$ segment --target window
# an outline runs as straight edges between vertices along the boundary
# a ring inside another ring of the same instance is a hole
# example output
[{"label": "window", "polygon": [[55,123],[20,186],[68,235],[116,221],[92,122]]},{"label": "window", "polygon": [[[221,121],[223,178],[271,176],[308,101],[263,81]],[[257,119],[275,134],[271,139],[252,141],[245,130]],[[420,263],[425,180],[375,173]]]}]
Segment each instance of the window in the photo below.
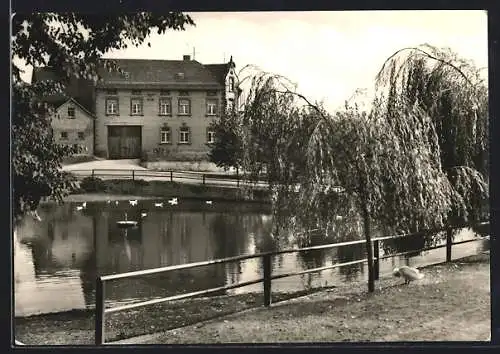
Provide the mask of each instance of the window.
[{"label": "window", "polygon": [[229,99],[227,103],[227,110],[232,111],[234,106],[234,101],[233,99]]},{"label": "window", "polygon": [[171,99],[167,98],[161,98],[159,101],[159,115],[164,116],[170,115],[172,114],[171,109]]},{"label": "window", "polygon": [[170,96],[170,91],[168,90],[160,90],[160,96]]},{"label": "window", "polygon": [[78,132],[78,138],[79,140],[83,140],[85,139],[85,135],[84,132]]},{"label": "window", "polygon": [[179,96],[189,96],[189,92],[187,91],[180,91],[179,94]]},{"label": "window", "polygon": [[207,129],[207,143],[210,144],[215,143],[215,133],[213,129]]},{"label": "window", "polygon": [[131,101],[131,115],[142,115],[142,109],[143,104],[142,99],[138,98],[132,98]]},{"label": "window", "polygon": [[179,129],[179,143],[182,144],[186,144],[190,143],[190,128],[185,126],[184,126]]},{"label": "window", "polygon": [[217,109],[218,101],[215,99],[211,99],[207,100],[207,115],[216,115],[217,113]]},{"label": "window", "polygon": [[130,77],[130,73],[128,72],[123,72],[123,74],[126,80],[128,80]]},{"label": "window", "polygon": [[75,117],[75,108],[71,106],[70,105],[67,109],[68,117],[70,119],[74,119]]},{"label": "window", "polygon": [[178,110],[178,114],[181,115],[190,115],[190,100],[188,99],[179,99]]},{"label": "window", "polygon": [[132,95],[141,95],[142,93],[142,91],[140,90],[132,90]]},{"label": "window", "polygon": [[229,86],[228,90],[232,92],[233,90],[234,92],[234,77],[230,77],[229,80]]},{"label": "window", "polygon": [[60,133],[60,136],[61,140],[67,140],[68,138],[68,133],[64,131]]},{"label": "window", "polygon": [[170,144],[171,142],[171,131],[169,127],[162,127],[160,133],[160,143],[163,144]]},{"label": "window", "polygon": [[215,91],[208,91],[207,94],[207,96],[216,96],[217,94],[217,92]]},{"label": "window", "polygon": [[117,89],[107,89],[106,92],[106,94],[111,95],[117,95]]},{"label": "window", "polygon": [[106,114],[109,115],[118,115],[118,99],[116,98],[109,98],[107,99],[106,100]]}]

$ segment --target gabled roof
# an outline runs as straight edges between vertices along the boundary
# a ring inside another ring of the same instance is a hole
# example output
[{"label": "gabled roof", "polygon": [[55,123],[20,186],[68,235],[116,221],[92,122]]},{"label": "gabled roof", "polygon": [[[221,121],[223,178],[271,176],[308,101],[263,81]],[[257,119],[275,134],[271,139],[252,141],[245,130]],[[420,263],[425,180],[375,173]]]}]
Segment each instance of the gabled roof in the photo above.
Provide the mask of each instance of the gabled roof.
[{"label": "gabled roof", "polygon": [[209,69],[218,81],[220,83],[224,85],[226,77],[229,71],[229,65],[227,64],[205,64],[204,66]]},{"label": "gabled roof", "polygon": [[225,81],[226,77],[229,72],[230,69],[235,67],[235,63],[233,62],[232,57],[232,55],[228,63],[218,64],[205,64],[204,66],[210,70],[219,82],[223,85],[225,85]]},{"label": "gabled roof", "polygon": [[56,105],[56,109],[58,109],[63,105],[69,102],[71,102],[77,106],[82,110],[88,115],[93,118],[95,118],[95,115],[91,112],[89,111],[73,98],[68,98],[70,99],[67,99],[63,102],[59,104]]},{"label": "gabled roof", "polygon": [[101,68],[100,73],[103,79],[97,86],[135,85],[162,85],[172,87],[185,87],[196,86],[217,88],[221,86],[220,82],[212,72],[204,65],[194,60],[154,60],[132,59],[103,59],[103,61],[112,60],[126,73],[110,72]]},{"label": "gabled roof", "polygon": [[[48,97],[43,97],[43,100],[56,105],[62,104],[68,101],[68,96],[70,97],[88,112],[90,112],[93,116],[94,110],[94,85],[92,81],[78,78],[71,78],[69,82],[66,85],[65,95],[55,95]],[[33,83],[51,80],[59,80],[60,78],[55,69],[50,67],[34,67],[32,74],[32,78],[31,82]]]}]

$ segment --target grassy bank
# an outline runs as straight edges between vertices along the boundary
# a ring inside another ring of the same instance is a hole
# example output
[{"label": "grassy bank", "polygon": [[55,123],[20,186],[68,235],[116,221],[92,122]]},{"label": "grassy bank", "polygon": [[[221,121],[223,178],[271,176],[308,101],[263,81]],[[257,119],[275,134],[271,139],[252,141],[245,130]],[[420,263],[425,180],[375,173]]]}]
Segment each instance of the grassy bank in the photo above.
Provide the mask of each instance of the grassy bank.
[{"label": "grassy bank", "polygon": [[387,278],[379,282],[380,287],[373,295],[366,292],[366,284],[336,288],[331,291],[324,291],[274,305],[268,309],[262,308],[191,326],[121,342],[125,344],[250,343],[307,342],[414,341],[489,341],[491,333],[489,255],[479,255],[458,260],[451,263],[432,266],[424,268],[425,279],[403,286],[401,279]]},{"label": "grassy bank", "polygon": [[[366,282],[355,282],[341,283],[336,287],[308,290],[292,293],[273,293],[273,305],[269,308],[262,308],[263,294],[246,294],[186,300],[150,306],[108,315],[106,322],[106,342],[115,341],[125,338],[121,343],[139,344],[190,343],[308,342],[451,340],[487,340],[490,332],[490,306],[489,255],[482,254],[457,260],[447,264],[440,264],[422,268],[425,278],[406,287],[399,278],[381,278],[373,295],[366,292]],[[93,311],[74,312],[27,317],[15,319],[15,333],[17,339],[27,344],[39,345],[48,344],[92,344],[94,340],[94,318]],[[247,309],[254,309],[246,312],[239,312]]]},{"label": "grassy bank", "polygon": [[[263,305],[263,294],[250,293],[231,296],[191,299],[153,305],[107,315],[106,324],[106,341],[113,341],[180,327],[219,317],[251,308]],[[79,344],[94,344],[94,310],[79,310],[68,312],[24,317],[15,319],[15,335],[17,340],[29,345],[35,345],[64,344],[68,345]],[[304,295],[321,289],[307,290],[291,293],[273,293],[273,301],[277,302]]]},{"label": "grassy bank", "polygon": [[123,180],[118,179],[108,180],[103,180],[98,178],[88,177],[83,180],[80,184],[80,188],[74,191],[74,194],[80,195],[85,194],[115,195],[138,196],[156,198],[167,198],[172,196],[176,196],[186,199],[199,199],[219,201],[232,201],[269,203],[269,192],[266,190],[246,190],[244,189],[205,185],[195,185],[166,181]]}]

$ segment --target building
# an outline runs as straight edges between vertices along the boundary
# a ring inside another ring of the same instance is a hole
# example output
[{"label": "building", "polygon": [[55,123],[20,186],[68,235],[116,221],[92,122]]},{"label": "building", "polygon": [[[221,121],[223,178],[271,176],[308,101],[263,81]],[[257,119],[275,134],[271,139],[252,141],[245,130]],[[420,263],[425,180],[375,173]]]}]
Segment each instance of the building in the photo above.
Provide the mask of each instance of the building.
[{"label": "building", "polygon": [[232,59],[226,64],[204,65],[185,55],[182,60],[151,60],[119,59],[115,60],[123,72],[102,72],[102,81],[97,85],[95,93],[96,105],[95,155],[113,159],[146,157],[151,159],[185,161],[206,160],[209,146],[214,140],[214,134],[209,124],[226,109],[237,104],[238,92],[235,84],[236,80],[235,65]]},{"label": "building", "polygon": [[[193,161],[206,160],[210,145],[214,140],[214,133],[210,128],[210,123],[224,111],[238,106],[238,99],[241,92],[237,85],[238,79],[232,57],[226,64],[212,64],[205,65],[186,55],[180,60],[112,59],[120,66],[121,72],[110,72],[104,69],[109,59],[102,59],[101,80],[89,90],[89,81],[80,79],[70,83],[67,94],[74,99],[59,105],[58,114],[65,118],[55,122],[54,131],[59,142],[78,143],[80,137],[93,140],[92,150],[87,146],[88,151],[98,156],[111,159],[132,158],[145,158],[149,160],[182,161]],[[33,74],[32,82],[54,78],[53,70],[45,68],[37,68]],[[80,134],[84,114],[94,117],[93,134]],[[67,117],[73,106],[79,114],[80,120]]]},{"label": "building", "polygon": [[94,125],[95,119],[93,114],[86,109],[74,99],[70,98],[56,108],[56,114],[51,121],[52,131],[54,139],[57,143],[78,146],[81,148],[80,153],[92,155],[94,154]]},{"label": "building", "polygon": [[[56,108],[56,114],[52,117],[51,124],[55,141],[62,144],[75,145],[79,145],[82,149],[82,154],[94,155],[94,139],[95,107],[94,86],[93,82],[89,80],[72,78],[66,85],[66,96],[59,95],[42,98]],[[33,70],[31,82],[33,83],[52,80],[60,80],[55,69],[48,67],[38,67]]]}]

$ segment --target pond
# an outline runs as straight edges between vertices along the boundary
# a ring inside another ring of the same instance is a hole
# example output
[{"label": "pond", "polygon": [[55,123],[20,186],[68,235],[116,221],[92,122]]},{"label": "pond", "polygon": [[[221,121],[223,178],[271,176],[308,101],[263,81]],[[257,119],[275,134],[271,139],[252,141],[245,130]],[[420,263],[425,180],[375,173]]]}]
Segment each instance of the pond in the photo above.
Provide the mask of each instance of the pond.
[{"label": "pond", "polygon": [[[43,205],[39,211],[42,222],[27,216],[18,228],[14,240],[14,269],[15,277],[14,292],[15,316],[21,316],[93,308],[95,303],[95,280],[97,276],[228,257],[293,246],[284,241],[277,246],[269,236],[272,225],[269,206],[255,203],[226,203],[179,200],[178,205],[170,205],[167,201],[151,200],[139,200],[136,206],[127,201],[89,202],[83,210],[81,204]],[[206,289],[255,279],[262,276],[262,268],[260,259],[246,260],[111,282],[106,285],[106,301],[110,306]],[[345,262],[364,258],[364,246],[360,245],[303,253],[293,253],[273,257],[272,272],[277,274],[324,266],[339,261]],[[272,292],[286,292],[368,278],[366,266],[356,264],[307,275],[288,277],[272,281]],[[409,257],[397,257],[381,261],[380,274],[388,273],[398,264],[424,265],[444,261],[446,249],[442,248]],[[479,241],[453,246],[453,259],[477,253],[485,244]],[[124,231],[117,227],[116,221],[123,220],[126,212],[129,220],[140,220],[138,227]],[[262,291],[262,283],[223,292],[227,294]],[[464,230],[457,238],[462,239],[474,237],[472,231]],[[147,214],[142,220],[141,213]]]}]

